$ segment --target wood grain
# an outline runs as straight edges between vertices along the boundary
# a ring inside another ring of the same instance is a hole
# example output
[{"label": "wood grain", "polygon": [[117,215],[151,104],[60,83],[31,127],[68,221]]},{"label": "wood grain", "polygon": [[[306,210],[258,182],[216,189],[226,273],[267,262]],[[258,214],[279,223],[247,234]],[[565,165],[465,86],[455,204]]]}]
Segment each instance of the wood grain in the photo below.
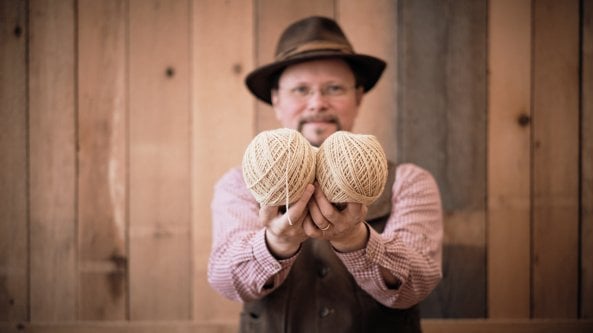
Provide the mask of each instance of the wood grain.
[{"label": "wood grain", "polygon": [[235,0],[226,2],[193,1],[192,35],[193,73],[193,106],[192,110],[193,146],[192,166],[193,178],[193,206],[192,211],[194,267],[194,319],[207,321],[227,320],[238,320],[241,303],[228,301],[214,291],[207,283],[207,263],[212,242],[210,206],[215,182],[230,168],[240,165],[245,148],[253,137],[255,113],[255,104],[243,81],[246,74],[253,66],[254,39],[253,34],[254,26],[252,1]]},{"label": "wood grain", "polygon": [[28,240],[28,137],[27,102],[27,66],[26,57],[28,28],[27,23],[27,7],[24,1],[0,1],[0,75],[0,190],[0,251],[0,321],[22,321],[28,317]]},{"label": "wood grain", "polygon": [[[397,163],[412,162],[428,170],[435,176],[441,192],[446,216],[444,223],[448,225],[451,218],[480,224],[472,227],[482,231],[475,234],[470,247],[462,251],[454,243],[444,245],[444,279],[422,307],[423,315],[430,317],[482,317],[486,315],[486,279],[485,272],[486,254],[485,231],[486,187],[486,21],[487,10],[486,1],[400,1],[398,11],[398,56]],[[465,228],[463,224],[453,224]]]},{"label": "wood grain", "polygon": [[521,1],[508,0],[489,2],[489,34],[488,53],[489,65],[488,144],[488,312],[489,318],[530,318],[530,281],[531,251],[530,234],[531,126],[531,47],[532,43],[531,16],[531,1],[527,0]]},{"label": "wood grain", "polygon": [[78,214],[80,284],[79,317],[84,320],[122,320],[127,318],[128,289],[127,284],[127,138],[126,33],[127,6],[123,0],[110,0],[102,1],[80,0],[77,7],[78,11],[78,128],[79,137]]},{"label": "wood grain", "polygon": [[578,278],[578,235],[579,214],[578,201],[579,93],[579,75],[578,34],[579,10],[578,1],[546,1],[534,2],[534,20],[533,127],[534,146],[533,159],[533,286],[533,304],[532,315],[537,318],[573,318],[577,316]]},{"label": "wood grain", "polygon": [[129,206],[130,320],[173,320],[190,319],[192,314],[190,223],[190,193],[191,189],[190,168],[190,66],[189,36],[191,7],[187,0],[165,1],[153,1],[135,0],[129,2],[129,153]]},{"label": "wood grain", "polygon": [[581,111],[581,168],[581,226],[580,253],[581,257],[580,276],[581,285],[580,296],[580,318],[593,318],[593,1],[587,0],[582,2],[582,37],[581,52],[582,62]]},{"label": "wood grain", "polygon": [[29,4],[30,15],[29,74],[30,212],[30,321],[67,321],[77,319],[77,275],[76,192],[77,167],[76,158],[76,121],[75,26],[74,2],[70,0],[48,1],[31,0]]}]

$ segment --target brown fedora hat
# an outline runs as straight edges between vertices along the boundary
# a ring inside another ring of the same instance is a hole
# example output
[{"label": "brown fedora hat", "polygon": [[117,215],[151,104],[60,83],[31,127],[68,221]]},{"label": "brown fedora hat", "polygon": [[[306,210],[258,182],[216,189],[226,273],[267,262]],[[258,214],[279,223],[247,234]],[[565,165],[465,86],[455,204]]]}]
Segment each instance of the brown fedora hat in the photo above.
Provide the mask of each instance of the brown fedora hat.
[{"label": "brown fedora hat", "polygon": [[298,21],[292,24],[283,32],[277,45],[274,62],[260,67],[254,70],[246,77],[245,82],[250,91],[259,99],[271,105],[271,93],[274,77],[289,65],[311,60],[329,58],[341,58],[348,62],[355,73],[358,82],[363,88],[365,92],[372,89],[381,76],[386,66],[385,61],[372,56],[355,53],[349,41],[337,23],[328,17],[313,16]]}]

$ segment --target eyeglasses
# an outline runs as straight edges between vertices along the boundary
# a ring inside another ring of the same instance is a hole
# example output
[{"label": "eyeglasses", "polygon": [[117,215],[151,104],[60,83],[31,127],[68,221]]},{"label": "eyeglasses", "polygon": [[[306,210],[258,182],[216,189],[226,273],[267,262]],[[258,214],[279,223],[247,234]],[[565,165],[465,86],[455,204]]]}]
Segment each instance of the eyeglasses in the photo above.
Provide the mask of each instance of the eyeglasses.
[{"label": "eyeglasses", "polygon": [[278,88],[287,92],[288,96],[297,100],[304,100],[308,98],[313,95],[317,91],[319,91],[320,95],[331,98],[335,98],[343,96],[347,94],[349,90],[353,89],[355,86],[347,86],[339,84],[332,83],[323,86],[318,89],[315,89],[310,86],[304,84],[289,88]]}]

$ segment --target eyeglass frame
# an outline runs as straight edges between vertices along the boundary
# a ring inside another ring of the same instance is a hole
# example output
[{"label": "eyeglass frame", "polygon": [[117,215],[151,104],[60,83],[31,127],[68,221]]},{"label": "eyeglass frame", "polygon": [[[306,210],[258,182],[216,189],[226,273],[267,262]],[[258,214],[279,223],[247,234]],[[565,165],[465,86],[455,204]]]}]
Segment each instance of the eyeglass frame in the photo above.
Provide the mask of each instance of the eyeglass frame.
[{"label": "eyeglass frame", "polygon": [[[363,88],[363,84],[361,80],[361,76],[358,71],[354,65],[347,61],[346,62],[347,64],[351,70],[354,75],[355,81],[354,86],[348,89],[352,89],[356,90],[360,88]],[[279,84],[280,78],[286,68],[283,69],[278,71],[272,75],[270,80],[271,86],[271,90],[274,91],[279,91],[280,89]],[[302,98],[301,101],[305,101],[305,98]]]},{"label": "eyeglass frame", "polygon": [[[357,88],[357,85],[346,85],[339,83],[330,83],[325,84],[318,88],[313,88],[312,86],[305,84],[298,84],[292,87],[277,87],[276,90],[281,91],[287,92],[289,97],[298,100],[305,100],[311,98],[317,91],[322,97],[331,98],[338,98],[346,95],[349,91]],[[339,89],[336,91],[332,91],[332,89]],[[299,91],[303,89],[305,91]]]}]

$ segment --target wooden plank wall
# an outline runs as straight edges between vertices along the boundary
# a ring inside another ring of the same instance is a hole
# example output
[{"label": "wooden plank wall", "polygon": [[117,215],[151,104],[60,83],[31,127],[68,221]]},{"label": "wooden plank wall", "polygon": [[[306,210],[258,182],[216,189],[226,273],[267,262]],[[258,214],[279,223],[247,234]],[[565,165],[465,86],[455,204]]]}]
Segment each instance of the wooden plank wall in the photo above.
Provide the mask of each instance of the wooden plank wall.
[{"label": "wooden plank wall", "polygon": [[486,1],[426,1],[399,1],[398,20],[398,74],[397,134],[398,162],[413,162],[433,172],[442,193],[445,216],[445,239],[443,257],[443,281],[421,307],[423,314],[429,317],[483,317],[486,313],[485,229],[486,199],[486,63],[487,11]]},{"label": "wooden plank wall", "polygon": [[579,318],[593,318],[593,136],[592,132],[593,126],[593,11],[593,0],[586,0],[581,3],[582,18],[581,33],[581,100],[580,137],[581,141],[580,162],[580,212],[581,216],[580,227],[580,264],[579,271],[580,297]]},{"label": "wooden plank wall", "polygon": [[100,1],[85,0],[78,2],[78,21],[86,23],[78,26],[78,124],[79,128],[78,175],[78,229],[80,261],[79,274],[79,318],[85,320],[123,320],[128,318],[128,300],[129,296],[127,262],[128,255],[127,194],[126,180],[128,160],[127,138],[128,134],[127,92],[126,28],[127,6],[125,2],[116,0]]},{"label": "wooden plank wall", "polygon": [[579,153],[579,6],[578,0],[566,1],[540,0],[535,3],[533,10],[533,110],[532,237],[533,244],[532,315],[539,318],[559,317],[569,318],[578,316],[578,254],[579,209],[578,205]]},{"label": "wooden plank wall", "polygon": [[[57,332],[192,331],[233,332],[241,305],[222,299],[205,282],[211,234],[210,205],[213,184],[229,168],[239,164],[245,147],[258,131],[278,126],[270,107],[255,101],[242,84],[245,76],[255,66],[269,62],[282,27],[300,17],[316,14],[337,18],[359,52],[386,58],[389,65],[379,86],[365,97],[356,131],[377,134],[392,161],[415,162],[433,172],[442,190],[445,216],[444,280],[422,306],[424,318],[491,318],[484,321],[425,321],[427,331],[483,330],[553,331],[560,328],[575,332],[590,329],[591,322],[572,319],[593,317],[592,133],[592,0],[552,1],[548,0],[438,1],[431,0],[317,1],[112,0],[0,1],[0,276],[0,331]],[[520,321],[531,318],[562,318],[566,321]]]},{"label": "wooden plank wall", "polygon": [[76,214],[77,208],[77,156],[76,71],[75,9],[74,1],[62,0],[53,2],[33,0],[29,2],[29,91],[28,105],[29,161],[29,272],[29,320],[34,321],[69,321],[77,318],[78,307],[78,263]]},{"label": "wooden plank wall", "polygon": [[[585,181],[589,172],[586,167],[587,152],[579,152],[579,141],[587,148],[591,137],[579,136],[579,117],[587,117],[586,108],[579,107],[579,98],[586,98],[590,93],[584,88],[588,81],[584,75],[579,89],[579,63],[586,65],[586,54],[579,55],[579,1],[497,1],[490,3],[490,42],[489,167],[489,316],[493,318],[528,317],[550,318],[557,317],[567,318],[583,316],[590,298],[591,277],[586,274],[591,265],[585,246],[591,242],[587,213],[583,213],[579,222],[579,178]],[[591,185],[583,183],[584,196],[580,200],[582,209],[588,206],[586,195]],[[579,154],[585,159],[579,168]],[[591,6],[590,1],[581,4]],[[586,23],[583,27],[586,37]]]},{"label": "wooden plank wall", "polygon": [[0,219],[0,321],[25,321],[28,317],[28,236],[28,186],[27,171],[29,158],[28,153],[27,104],[23,102],[27,100],[27,38],[27,7],[25,2],[17,1],[0,1],[0,172],[0,194]]},{"label": "wooden plank wall", "polygon": [[255,125],[254,100],[244,86],[243,79],[247,72],[254,66],[253,1],[193,1],[192,54],[192,91],[193,155],[192,159],[193,193],[192,205],[194,270],[193,289],[195,304],[193,311],[194,319],[200,321],[223,321],[236,318],[240,305],[220,297],[207,283],[207,264],[211,241],[210,205],[214,183],[230,168],[238,164],[247,145],[253,136]]},{"label": "wooden plank wall", "polygon": [[190,19],[191,9],[189,0],[161,1],[134,0],[129,2],[129,54],[129,209],[129,250],[130,320],[178,320],[191,318],[191,264],[192,260],[190,224],[191,207],[190,148],[191,141],[190,72]]},{"label": "wooden plank wall", "polygon": [[530,266],[531,254],[530,220],[531,168],[531,64],[531,0],[515,1],[489,1],[489,64],[488,143],[488,187],[488,315],[493,318],[530,318],[531,284]]}]

